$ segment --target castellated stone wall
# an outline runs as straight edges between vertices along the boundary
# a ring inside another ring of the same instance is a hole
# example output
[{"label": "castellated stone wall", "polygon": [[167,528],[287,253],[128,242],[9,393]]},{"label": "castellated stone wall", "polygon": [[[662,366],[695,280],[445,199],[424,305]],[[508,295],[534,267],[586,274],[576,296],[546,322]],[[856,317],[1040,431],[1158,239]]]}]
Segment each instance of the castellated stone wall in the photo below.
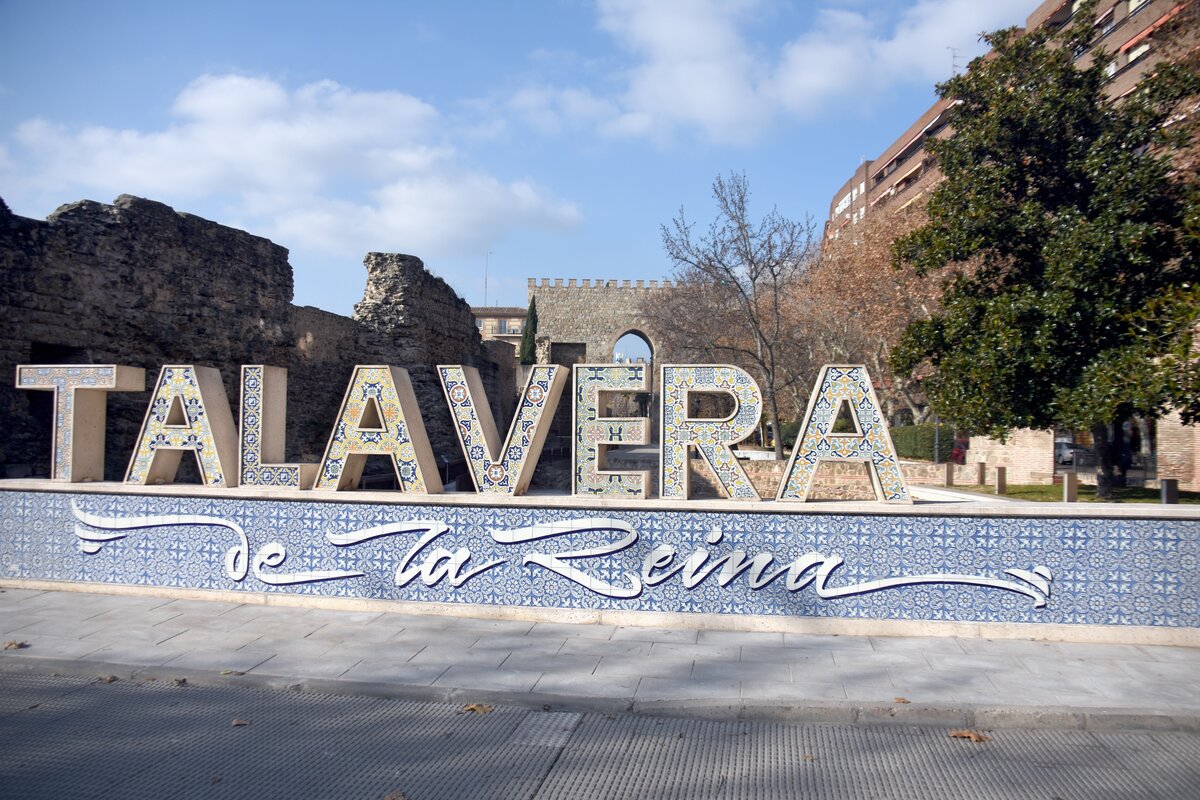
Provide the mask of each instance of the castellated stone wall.
[{"label": "castellated stone wall", "polygon": [[586,359],[591,362],[606,363],[611,361],[615,344],[623,334],[633,331],[642,334],[650,343],[655,361],[659,363],[670,362],[670,354],[661,350],[663,338],[652,322],[638,314],[640,309],[653,302],[655,296],[672,291],[674,287],[671,281],[590,280],[528,279],[528,298],[537,300],[539,336],[546,336],[556,344],[582,344],[586,346]]},{"label": "castellated stone wall", "polygon": [[[293,276],[286,249],[260,237],[171,209],[162,203],[123,195],[111,205],[85,201],[62,206],[43,222],[13,215],[0,200],[0,476],[49,475],[51,394],[13,388],[15,365],[38,363],[117,363],[146,368],[149,385],[163,363],[191,363],[219,368],[236,415],[241,364],[262,363],[289,368],[288,459],[314,461],[320,458],[354,364],[390,364],[410,370],[435,454],[462,459],[433,367],[439,362],[477,366],[495,403],[497,368],[482,345],[467,306],[444,281],[429,274],[416,257],[374,253],[367,256],[368,288],[352,319],[292,304]],[[149,392],[110,393],[106,480],[121,480],[148,402]]]}]

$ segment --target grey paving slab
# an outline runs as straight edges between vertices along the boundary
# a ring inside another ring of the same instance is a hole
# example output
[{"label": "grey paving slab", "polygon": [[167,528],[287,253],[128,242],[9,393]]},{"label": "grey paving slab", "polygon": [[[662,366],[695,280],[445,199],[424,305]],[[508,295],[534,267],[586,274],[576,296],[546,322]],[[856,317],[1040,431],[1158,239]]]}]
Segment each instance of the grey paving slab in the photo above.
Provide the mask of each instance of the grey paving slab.
[{"label": "grey paving slab", "polygon": [[595,698],[626,698],[632,700],[641,681],[641,676],[597,675],[590,671],[563,671],[546,671],[534,686],[534,691],[538,693],[553,696]]},{"label": "grey paving slab", "polygon": [[548,655],[559,653],[562,649],[567,640],[560,637],[550,636],[539,636],[504,634],[482,636],[470,646],[474,650],[503,650],[526,653],[538,653]]},{"label": "grey paving slab", "polygon": [[423,648],[409,660],[413,663],[421,664],[468,665],[479,667],[497,668],[511,655],[512,651],[482,649],[478,650],[468,647],[452,647],[439,643]]},{"label": "grey paving slab", "polygon": [[856,650],[871,651],[875,649],[868,637],[813,634],[800,634],[784,633],[784,646],[821,651]]},{"label": "grey paving slab", "polygon": [[353,642],[338,642],[330,651],[346,657],[356,655],[361,658],[382,660],[394,662],[405,662],[410,660],[427,646],[420,642],[401,642],[393,641],[377,642],[355,641]]},{"label": "grey paving slab", "polygon": [[154,666],[161,665],[183,656],[186,651],[176,649],[141,646],[133,644],[107,646],[87,654],[89,660],[117,664],[140,665],[149,665]]},{"label": "grey paving slab", "polygon": [[246,633],[195,628],[189,628],[178,635],[165,640],[173,647],[190,650],[212,648],[221,648],[236,649],[247,645],[261,638],[260,634],[252,632]]},{"label": "grey paving slab", "polygon": [[551,635],[569,638],[612,639],[618,627],[610,625],[595,625],[560,623],[553,623],[537,622],[529,633],[539,635]]},{"label": "grey paving slab", "polygon": [[341,657],[328,655],[317,657],[288,654],[276,654],[246,671],[259,675],[271,675],[283,677],[310,678],[339,678],[363,660],[357,656]]},{"label": "grey paving slab", "polygon": [[616,657],[604,656],[594,670],[595,674],[602,676],[651,676],[665,678],[685,679],[690,675],[693,663],[691,660],[667,662],[651,657],[631,657],[620,656]]},{"label": "grey paving slab", "polygon": [[60,637],[43,634],[14,634],[11,640],[28,645],[19,649],[7,650],[0,650],[0,658],[19,658],[23,657],[44,658],[64,658],[71,659],[78,658],[101,648],[103,643],[70,637]]},{"label": "grey paving slab", "polygon": [[[847,701],[847,694],[842,683],[836,681],[826,682],[811,682],[791,681],[787,682],[757,681],[748,681],[741,684],[741,698],[752,701],[785,701],[789,702],[808,701],[818,703]],[[873,700],[877,698],[873,697],[853,697],[859,700]],[[881,699],[887,699],[893,696],[885,693]]]},{"label": "grey paving slab", "polygon": [[600,662],[600,656],[588,654],[560,655],[547,655],[514,651],[501,663],[500,667],[507,670],[511,669],[547,672],[555,672],[562,671],[571,672],[580,671],[593,672]]},{"label": "grey paving slab", "polygon": [[529,692],[543,675],[541,671],[524,670],[488,669],[464,665],[456,665],[450,667],[435,680],[433,685],[457,688],[467,690],[478,690],[512,692]]},{"label": "grey paving slab", "polygon": [[652,677],[643,677],[635,694],[635,700],[645,701],[715,700],[732,701],[741,698],[741,685],[739,681],[722,679],[706,680],[681,680]]},{"label": "grey paving slab", "polygon": [[408,686],[429,686],[447,670],[449,666],[413,664],[402,662],[376,661],[363,659],[340,676],[343,680],[403,685]]},{"label": "grey paving slab", "polygon": [[207,649],[187,651],[163,664],[165,668],[214,671],[219,672],[227,670],[248,671],[272,657],[275,653],[269,652],[229,649]]},{"label": "grey paving slab", "polygon": [[649,656],[654,642],[649,640],[618,640],[575,638],[567,638],[558,652],[562,654],[586,653],[612,657],[627,656],[634,657],[639,656],[643,657]]},{"label": "grey paving slab", "polygon": [[696,643],[700,632],[694,629],[653,627],[623,626],[615,630],[611,638],[615,640],[626,640],[650,642]]},{"label": "grey paving slab", "polygon": [[704,662],[740,662],[740,646],[734,643],[720,644],[685,644],[653,642],[650,652],[650,657],[662,660],[667,663]]},{"label": "grey paving slab", "polygon": [[784,634],[777,632],[738,631],[705,630],[699,630],[697,642],[703,645],[710,645],[727,646],[731,645],[742,646],[761,646],[765,645],[782,646]]},{"label": "grey paving slab", "polygon": [[790,664],[771,662],[718,661],[710,662],[696,661],[693,665],[689,679],[702,681],[721,680],[788,682],[792,681],[792,669]]}]

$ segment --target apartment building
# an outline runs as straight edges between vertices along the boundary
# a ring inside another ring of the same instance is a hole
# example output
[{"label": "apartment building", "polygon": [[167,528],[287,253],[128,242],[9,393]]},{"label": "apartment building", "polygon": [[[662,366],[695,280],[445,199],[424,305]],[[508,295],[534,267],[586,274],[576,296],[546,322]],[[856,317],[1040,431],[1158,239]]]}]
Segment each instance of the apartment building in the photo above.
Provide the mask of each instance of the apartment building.
[{"label": "apartment building", "polygon": [[[838,239],[853,232],[855,227],[870,215],[906,207],[924,196],[941,177],[930,160],[925,144],[932,139],[952,135],[948,120],[951,103],[939,99],[875,159],[864,161],[832,198],[824,233],[826,239]],[[1118,0],[1097,6],[1095,21],[1096,35],[1091,44],[1074,54],[1080,66],[1087,66],[1100,48],[1117,56],[1109,68],[1108,94],[1119,98],[1133,90],[1143,75],[1163,58],[1155,49],[1154,33],[1194,0]],[[1025,21],[1027,30],[1047,26],[1057,29],[1071,22],[1082,6],[1082,0],[1048,0],[1036,8]]]},{"label": "apartment building", "polygon": [[515,348],[519,346],[527,310],[520,307],[479,307],[471,309],[475,319],[477,329],[484,340],[495,340],[507,342]]}]

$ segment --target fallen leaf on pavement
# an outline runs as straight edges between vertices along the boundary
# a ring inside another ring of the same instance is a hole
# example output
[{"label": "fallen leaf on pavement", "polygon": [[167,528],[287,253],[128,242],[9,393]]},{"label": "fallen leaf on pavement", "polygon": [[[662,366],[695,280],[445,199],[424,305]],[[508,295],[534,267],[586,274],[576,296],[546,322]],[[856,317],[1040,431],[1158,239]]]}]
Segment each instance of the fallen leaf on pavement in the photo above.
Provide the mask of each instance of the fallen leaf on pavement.
[{"label": "fallen leaf on pavement", "polygon": [[232,722],[232,727],[238,727],[250,725],[249,721],[244,720],[235,718]]},{"label": "fallen leaf on pavement", "polygon": [[406,796],[401,792],[391,792],[384,796],[382,800],[407,800]]},{"label": "fallen leaf on pavement", "polygon": [[815,756],[811,754],[803,754],[803,760],[811,762],[816,760]]},{"label": "fallen leaf on pavement", "polygon": [[99,681],[103,683],[110,684],[118,680],[117,676],[113,675],[106,675],[98,678]]},{"label": "fallen leaf on pavement", "polygon": [[24,649],[30,647],[29,643],[25,641],[10,640],[4,643],[4,650],[13,650]]},{"label": "fallen leaf on pavement", "polygon": [[229,669],[225,669],[220,672],[221,675],[225,675],[240,676],[245,674],[245,672],[236,670]]},{"label": "fallen leaf on pavement", "polygon": [[472,703],[464,706],[463,711],[482,715],[483,714],[491,713],[493,710],[493,706],[480,703]]},{"label": "fallen leaf on pavement", "polygon": [[912,702],[906,698],[897,696],[893,699],[896,704],[909,704]]},{"label": "fallen leaf on pavement", "polygon": [[952,738],[967,739],[976,743],[981,743],[989,741],[989,737],[977,731],[964,729],[952,730],[949,735]]},{"label": "fallen leaf on pavement", "polygon": [[187,685],[187,678],[180,677],[173,680],[174,685],[182,687]]}]

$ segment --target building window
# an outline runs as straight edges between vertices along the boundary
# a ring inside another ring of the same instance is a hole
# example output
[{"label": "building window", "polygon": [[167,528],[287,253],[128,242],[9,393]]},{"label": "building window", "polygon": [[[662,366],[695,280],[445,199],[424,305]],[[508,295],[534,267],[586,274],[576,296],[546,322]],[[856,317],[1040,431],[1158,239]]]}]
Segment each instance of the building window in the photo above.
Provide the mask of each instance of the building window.
[{"label": "building window", "polygon": [[502,319],[497,320],[496,332],[499,334],[506,334],[508,331],[508,320]]},{"label": "building window", "polygon": [[482,331],[484,327],[484,321],[481,319],[475,319],[475,323],[477,330]]},{"label": "building window", "polygon": [[1151,49],[1149,42],[1140,44],[1129,51],[1128,54],[1127,64],[1133,64],[1145,56]]},{"label": "building window", "polygon": [[1151,0],[1130,0],[1128,16],[1132,16],[1146,6]]}]

